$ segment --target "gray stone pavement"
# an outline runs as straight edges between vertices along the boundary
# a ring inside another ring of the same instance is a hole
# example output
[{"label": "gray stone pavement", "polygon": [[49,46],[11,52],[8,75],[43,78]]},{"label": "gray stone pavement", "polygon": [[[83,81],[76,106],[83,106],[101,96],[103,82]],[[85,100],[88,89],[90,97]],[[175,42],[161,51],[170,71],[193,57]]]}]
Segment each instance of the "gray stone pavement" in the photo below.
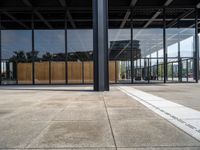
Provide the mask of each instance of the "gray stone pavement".
[{"label": "gray stone pavement", "polygon": [[200,142],[190,136],[156,114],[138,102],[119,90],[113,85],[110,92],[95,92],[91,91],[92,87],[88,86],[39,86],[31,87],[27,86],[21,87],[9,87],[0,87],[0,149],[54,149],[64,149],[69,150],[73,149],[88,150],[150,150],[148,149],[155,150],[200,150]]},{"label": "gray stone pavement", "polygon": [[200,83],[193,83],[183,84],[179,83],[181,84],[159,84],[141,85],[133,85],[132,87],[154,95],[162,97],[166,99],[174,102],[196,110],[200,111]]}]

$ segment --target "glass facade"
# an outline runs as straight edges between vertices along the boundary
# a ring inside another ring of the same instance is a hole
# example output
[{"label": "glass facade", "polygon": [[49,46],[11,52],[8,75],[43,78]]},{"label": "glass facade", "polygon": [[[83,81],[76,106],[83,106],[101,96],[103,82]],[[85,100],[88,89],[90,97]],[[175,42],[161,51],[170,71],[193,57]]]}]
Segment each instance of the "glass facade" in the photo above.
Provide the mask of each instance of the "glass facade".
[{"label": "glass facade", "polygon": [[[2,56],[1,63],[1,76],[2,84],[30,84],[32,81],[32,67],[31,63],[32,59],[31,57],[32,45],[32,32],[29,30],[2,30],[1,33],[1,44],[2,48],[1,55]],[[25,80],[20,80],[23,78]],[[28,65],[23,65],[26,64]]]},{"label": "glass facade", "polygon": [[[49,11],[32,12],[18,12],[18,17],[24,13],[27,13],[27,17],[20,20],[16,21],[1,13],[1,84],[89,84],[93,83],[94,77],[93,52],[93,34],[92,23],[86,26],[83,21],[80,24],[78,19],[73,23],[69,15],[64,11]],[[173,18],[172,13],[182,12],[184,8],[166,8],[165,10],[156,8],[146,9],[132,9],[125,23],[120,25],[116,25],[112,22],[118,18],[109,11],[108,47],[109,63],[109,83],[152,83],[175,82],[196,82],[195,74],[197,67],[195,67],[196,59],[195,53],[197,50],[195,46],[196,42],[195,13],[195,9],[184,9],[185,12],[190,12],[190,19],[182,18]],[[145,18],[141,17],[142,12],[151,13]],[[89,17],[84,22],[92,18],[92,12],[88,10]],[[151,19],[152,14],[155,14],[157,18]]]}]

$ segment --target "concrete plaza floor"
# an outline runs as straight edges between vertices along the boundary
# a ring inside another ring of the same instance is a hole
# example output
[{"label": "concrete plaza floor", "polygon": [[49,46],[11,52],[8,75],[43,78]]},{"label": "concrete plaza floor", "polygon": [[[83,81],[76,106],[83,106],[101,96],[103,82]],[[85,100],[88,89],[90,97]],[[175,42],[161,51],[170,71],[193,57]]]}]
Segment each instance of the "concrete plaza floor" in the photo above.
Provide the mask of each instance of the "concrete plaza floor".
[{"label": "concrete plaza floor", "polygon": [[[69,150],[74,149],[87,150],[150,150],[148,149],[157,150],[191,150],[200,150],[200,142],[158,115],[126,94],[119,90],[117,86],[112,86],[110,92],[93,92],[91,86],[19,86],[4,86],[0,88],[0,149],[64,149]],[[200,84],[196,84],[178,85],[173,84],[169,85],[153,85],[149,86],[141,85],[133,85],[133,87],[142,90],[161,96],[166,97],[171,99],[175,97],[176,102],[199,110],[200,104],[198,100]],[[182,96],[188,90],[195,92],[191,94],[189,92]],[[191,102],[186,99],[190,97]],[[172,91],[177,90],[178,92]]]},{"label": "concrete plaza floor", "polygon": [[162,97],[169,100],[174,102],[196,110],[200,111],[200,83],[196,84],[197,83],[190,83],[186,84],[182,83],[177,84],[177,83],[175,84],[167,84],[143,85],[138,85],[132,86],[135,88],[151,94]]}]

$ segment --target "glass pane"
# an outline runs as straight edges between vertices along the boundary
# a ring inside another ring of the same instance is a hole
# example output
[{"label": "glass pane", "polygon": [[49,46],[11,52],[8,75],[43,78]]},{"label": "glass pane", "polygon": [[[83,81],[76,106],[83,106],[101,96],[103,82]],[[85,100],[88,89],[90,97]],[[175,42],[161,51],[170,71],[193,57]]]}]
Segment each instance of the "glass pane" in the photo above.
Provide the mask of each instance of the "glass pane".
[{"label": "glass pane", "polygon": [[112,83],[118,82],[119,83],[130,83],[131,79],[131,70],[130,66],[131,52],[131,45],[130,34],[131,30],[129,29],[110,29],[108,30],[108,34],[109,60],[109,82]]},{"label": "glass pane", "polygon": [[31,84],[32,82],[32,63],[31,65],[32,57],[32,34],[31,30],[2,30],[1,38],[2,42],[2,64],[1,62],[2,68],[1,72],[2,80],[2,84],[17,84],[15,83],[22,84]]},{"label": "glass pane", "polygon": [[35,50],[36,54],[35,59],[35,83],[38,84],[46,84],[53,83],[51,84],[57,83],[55,84],[65,83],[65,38],[65,34],[64,30],[36,30],[34,31],[35,37],[35,41],[34,39],[35,45]]},{"label": "glass pane", "polygon": [[68,60],[68,83],[92,83],[93,81],[93,30],[89,29],[69,29],[71,30],[67,30],[67,40]]}]

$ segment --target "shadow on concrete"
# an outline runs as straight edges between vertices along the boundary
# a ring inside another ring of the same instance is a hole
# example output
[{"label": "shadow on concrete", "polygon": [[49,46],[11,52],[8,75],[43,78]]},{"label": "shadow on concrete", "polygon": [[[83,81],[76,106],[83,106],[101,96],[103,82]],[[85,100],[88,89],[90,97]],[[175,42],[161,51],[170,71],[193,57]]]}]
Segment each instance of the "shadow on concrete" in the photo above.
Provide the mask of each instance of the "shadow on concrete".
[{"label": "shadow on concrete", "polygon": [[[85,85],[59,85],[61,86],[57,85],[1,85],[0,88],[0,90],[24,90],[31,91],[29,90],[40,91],[69,91],[74,92],[72,91],[83,92],[94,92],[93,89],[94,88],[90,85],[91,86]],[[84,89],[84,88],[88,88],[89,89]]]}]

